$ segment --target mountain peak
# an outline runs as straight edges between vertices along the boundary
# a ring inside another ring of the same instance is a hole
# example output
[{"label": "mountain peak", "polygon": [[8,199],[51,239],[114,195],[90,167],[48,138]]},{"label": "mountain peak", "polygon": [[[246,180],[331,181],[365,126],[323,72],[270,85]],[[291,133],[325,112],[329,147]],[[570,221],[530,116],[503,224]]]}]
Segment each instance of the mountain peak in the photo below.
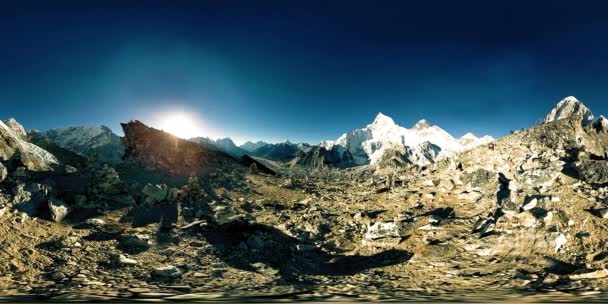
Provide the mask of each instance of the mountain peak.
[{"label": "mountain peak", "polygon": [[426,119],[422,119],[416,123],[413,127],[415,129],[422,129],[432,127],[432,126]]},{"label": "mountain peak", "polygon": [[592,113],[583,103],[573,96],[568,96],[560,101],[551,111],[545,118],[543,122],[548,123],[554,121],[571,117],[575,115],[579,115],[583,117],[583,122],[586,123],[590,122],[594,117]]},{"label": "mountain peak", "polygon": [[460,138],[461,139],[470,139],[475,140],[479,139],[472,133],[471,132],[467,133]]},{"label": "mountain peak", "polygon": [[392,118],[389,117],[380,112],[379,112],[374,120],[372,124],[375,125],[394,125],[395,123]]}]

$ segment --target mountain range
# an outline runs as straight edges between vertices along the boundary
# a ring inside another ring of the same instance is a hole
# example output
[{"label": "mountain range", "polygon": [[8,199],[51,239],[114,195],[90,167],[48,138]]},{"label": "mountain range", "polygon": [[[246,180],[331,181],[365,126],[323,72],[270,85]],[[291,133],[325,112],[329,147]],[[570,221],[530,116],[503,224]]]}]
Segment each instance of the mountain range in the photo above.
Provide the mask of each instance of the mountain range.
[{"label": "mountain range", "polygon": [[[330,167],[343,168],[368,165],[376,167],[415,165],[426,165],[494,141],[490,136],[477,137],[470,132],[459,138],[454,137],[438,126],[422,119],[409,128],[401,127],[391,118],[380,112],[371,123],[364,127],[347,132],[333,140],[326,140],[316,145],[301,143],[297,144],[286,141],[281,143],[247,142],[238,147],[230,138],[213,139],[205,137],[192,138],[190,141],[211,150],[220,151],[238,159],[246,155],[278,162],[288,167],[298,166],[309,168],[319,168]],[[87,158],[113,164],[121,163],[125,150],[123,140],[106,126],[79,126],[51,130],[44,132],[30,132],[30,138],[37,138],[38,143],[40,137],[60,147]],[[560,101],[546,116],[542,123],[547,123],[580,114],[584,123],[599,127],[606,127],[608,122],[603,116],[595,117],[587,107],[573,96],[569,96]],[[28,135],[22,126],[12,119],[3,123],[4,129],[9,130],[14,136],[16,141],[24,141]]]}]

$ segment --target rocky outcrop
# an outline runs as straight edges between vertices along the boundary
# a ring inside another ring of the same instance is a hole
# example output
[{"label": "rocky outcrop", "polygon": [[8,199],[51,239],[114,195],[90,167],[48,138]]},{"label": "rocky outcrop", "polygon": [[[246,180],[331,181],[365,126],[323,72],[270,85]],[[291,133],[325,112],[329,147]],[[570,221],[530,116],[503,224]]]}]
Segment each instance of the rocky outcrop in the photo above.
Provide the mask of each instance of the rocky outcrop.
[{"label": "rocky outcrop", "polygon": [[56,157],[47,151],[25,140],[24,130],[13,118],[7,121],[12,125],[10,126],[0,121],[0,160],[6,162],[14,163],[14,167],[23,166],[32,171],[52,171],[55,166],[60,164]]},{"label": "rocky outcrop", "polygon": [[602,185],[608,184],[608,160],[584,160],[586,161],[581,161],[576,164],[576,170],[579,178],[584,181],[590,184]]},{"label": "rocky outcrop", "polygon": [[165,175],[174,177],[196,175],[207,172],[210,168],[222,162],[236,162],[233,158],[222,152],[208,149],[190,141],[179,138],[166,132],[149,127],[139,121],[132,121],[128,123],[121,124],[125,135],[124,140],[125,150],[125,160],[134,161],[147,168],[158,172]]}]

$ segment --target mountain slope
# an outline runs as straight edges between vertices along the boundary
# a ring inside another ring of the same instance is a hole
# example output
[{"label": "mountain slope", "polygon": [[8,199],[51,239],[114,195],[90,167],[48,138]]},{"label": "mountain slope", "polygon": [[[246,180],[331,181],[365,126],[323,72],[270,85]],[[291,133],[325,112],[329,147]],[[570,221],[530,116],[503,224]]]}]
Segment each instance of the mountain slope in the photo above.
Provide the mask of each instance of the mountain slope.
[{"label": "mountain slope", "polygon": [[288,141],[282,143],[272,144],[265,145],[251,152],[252,155],[274,161],[283,162],[288,162],[293,160],[300,152],[309,146],[305,144],[294,144]]},{"label": "mountain slope", "polygon": [[105,126],[78,126],[76,127],[69,127],[57,129],[52,129],[42,134],[51,141],[61,147],[69,150],[91,159],[114,164],[120,163],[124,154],[124,147],[120,137],[112,132],[111,129]]},{"label": "mountain slope", "polygon": [[243,149],[248,152],[252,152],[259,148],[265,146],[270,144],[262,141],[259,141],[255,142],[247,141],[247,142],[239,146],[242,150]]},{"label": "mountain slope", "polygon": [[223,138],[215,140],[205,137],[197,137],[189,140],[207,147],[212,146],[216,148],[220,151],[222,151],[234,157],[240,157],[249,153],[245,150],[240,148],[229,138]]}]

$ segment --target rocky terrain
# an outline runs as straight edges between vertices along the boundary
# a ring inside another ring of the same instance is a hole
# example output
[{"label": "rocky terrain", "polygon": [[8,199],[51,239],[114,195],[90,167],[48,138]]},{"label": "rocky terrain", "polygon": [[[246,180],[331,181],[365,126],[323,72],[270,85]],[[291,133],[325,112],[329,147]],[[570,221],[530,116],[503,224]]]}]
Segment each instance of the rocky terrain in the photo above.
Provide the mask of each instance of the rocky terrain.
[{"label": "rocky terrain", "polygon": [[[608,126],[604,117],[594,118],[579,100],[568,98],[553,109],[545,122],[506,137],[439,158],[429,157],[423,165],[405,159],[409,149],[384,154],[375,165],[339,167],[344,157],[323,146],[306,147],[286,163],[246,155],[240,158],[181,139],[136,121],[123,124],[125,154],[117,164],[90,159],[44,137],[28,135],[14,119],[0,125],[0,301],[62,301],[83,300],[106,301],[284,301],[291,300],[332,301],[430,300],[503,301],[603,301],[608,284],[608,248],[604,237],[608,231]],[[467,136],[458,140],[463,147],[474,138]],[[347,149],[349,160],[355,164],[357,156]],[[430,154],[436,144],[429,143],[423,148]]]}]

